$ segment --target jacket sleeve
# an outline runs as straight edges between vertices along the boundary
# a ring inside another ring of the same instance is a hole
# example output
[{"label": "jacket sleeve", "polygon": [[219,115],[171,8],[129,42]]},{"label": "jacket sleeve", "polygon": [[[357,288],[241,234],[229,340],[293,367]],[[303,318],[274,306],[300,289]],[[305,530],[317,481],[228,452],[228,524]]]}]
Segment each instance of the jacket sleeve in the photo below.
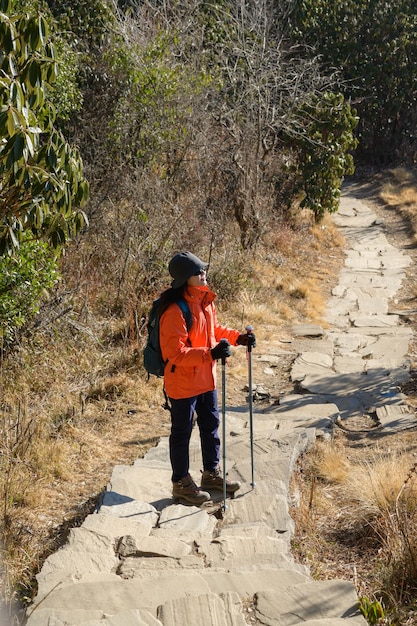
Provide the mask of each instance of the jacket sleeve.
[{"label": "jacket sleeve", "polygon": [[238,338],[241,333],[237,330],[231,329],[226,327],[219,324],[217,320],[217,316],[215,307],[213,306],[214,335],[217,343],[222,339],[227,339],[231,345],[235,346]]},{"label": "jacket sleeve", "polygon": [[195,367],[212,360],[209,346],[195,347],[191,346],[188,337],[188,333],[184,317],[178,305],[174,304],[168,307],[161,317],[160,322],[160,344],[163,358],[172,364],[190,367]]}]

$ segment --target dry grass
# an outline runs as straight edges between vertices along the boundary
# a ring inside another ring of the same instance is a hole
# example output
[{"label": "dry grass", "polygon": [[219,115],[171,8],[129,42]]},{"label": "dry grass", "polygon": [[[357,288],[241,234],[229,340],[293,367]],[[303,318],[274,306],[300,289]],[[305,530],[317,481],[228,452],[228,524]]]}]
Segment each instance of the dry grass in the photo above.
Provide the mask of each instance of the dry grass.
[{"label": "dry grass", "polygon": [[388,206],[398,210],[407,218],[413,234],[414,242],[417,243],[417,179],[416,175],[413,171],[403,168],[395,168],[387,173],[386,182],[382,185],[380,197]]},{"label": "dry grass", "polygon": [[335,280],[335,267],[339,268],[344,259],[343,239],[330,218],[326,218],[321,226],[304,225],[296,230],[284,225],[271,230],[266,237],[263,248],[246,262],[246,284],[225,306],[221,299],[218,305],[223,322],[238,328],[244,328],[249,323],[255,328],[257,337],[268,340],[271,329],[306,320],[323,324],[325,304]]},{"label": "dry grass", "polygon": [[406,434],[397,438],[396,448],[388,452],[383,443],[355,453],[340,433],[331,443],[319,442],[303,462],[303,473],[293,476],[293,492],[299,493],[300,505],[293,510],[297,528],[293,546],[298,557],[310,566],[313,576],[318,579],[341,577],[354,583],[360,597],[370,601],[373,607],[379,602],[387,616],[380,624],[414,624],[405,608],[414,602],[417,585],[417,490],[415,450],[404,450],[404,443],[415,435]]}]

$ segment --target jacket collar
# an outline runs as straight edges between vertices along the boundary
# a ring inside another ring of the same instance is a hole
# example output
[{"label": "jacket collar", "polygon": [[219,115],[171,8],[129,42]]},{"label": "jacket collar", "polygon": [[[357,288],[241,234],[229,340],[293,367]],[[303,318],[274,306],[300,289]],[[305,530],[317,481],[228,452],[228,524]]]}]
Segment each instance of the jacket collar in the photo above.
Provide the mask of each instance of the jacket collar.
[{"label": "jacket collar", "polygon": [[209,304],[213,302],[217,296],[214,292],[209,289],[209,287],[205,286],[200,287],[187,285],[185,292],[185,299],[194,302],[201,304]]}]

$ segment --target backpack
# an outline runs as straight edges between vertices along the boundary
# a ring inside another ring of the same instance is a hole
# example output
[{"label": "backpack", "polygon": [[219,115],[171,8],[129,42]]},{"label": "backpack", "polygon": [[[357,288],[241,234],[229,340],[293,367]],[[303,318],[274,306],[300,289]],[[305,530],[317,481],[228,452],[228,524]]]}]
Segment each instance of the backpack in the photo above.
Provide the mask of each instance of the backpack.
[{"label": "backpack", "polygon": [[[149,315],[147,324],[148,338],[143,353],[143,358],[144,366],[148,374],[148,379],[151,374],[159,377],[163,376],[166,363],[163,359],[159,339],[159,314],[158,316],[159,298],[153,302]],[[186,323],[188,333],[192,324],[192,316],[188,305],[184,299],[180,299],[176,303],[180,307]]]}]

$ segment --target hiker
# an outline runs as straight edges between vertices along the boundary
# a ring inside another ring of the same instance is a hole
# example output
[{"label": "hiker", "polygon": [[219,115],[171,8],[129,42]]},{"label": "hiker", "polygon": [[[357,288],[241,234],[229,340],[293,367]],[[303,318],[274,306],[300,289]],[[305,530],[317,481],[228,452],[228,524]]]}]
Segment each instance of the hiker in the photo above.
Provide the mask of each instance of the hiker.
[{"label": "hiker", "polygon": [[[163,359],[167,361],[164,370],[164,387],[170,401],[171,427],[169,442],[172,471],[173,497],[198,506],[212,498],[204,489],[224,490],[223,477],[219,467],[220,455],[220,440],[218,431],[220,422],[216,385],[216,361],[231,356],[230,345],[256,346],[255,336],[224,327],[218,323],[214,301],[217,295],[208,288],[206,272],[208,264],[187,251],[176,254],[169,263],[168,269],[172,279],[171,287],[160,295],[160,315],[159,338]],[[200,488],[189,474],[189,445],[195,414],[200,433],[203,468]],[[189,332],[181,306],[175,303],[180,299],[184,299],[192,314],[192,322]],[[233,495],[240,487],[240,483],[226,480],[226,492]]]}]

